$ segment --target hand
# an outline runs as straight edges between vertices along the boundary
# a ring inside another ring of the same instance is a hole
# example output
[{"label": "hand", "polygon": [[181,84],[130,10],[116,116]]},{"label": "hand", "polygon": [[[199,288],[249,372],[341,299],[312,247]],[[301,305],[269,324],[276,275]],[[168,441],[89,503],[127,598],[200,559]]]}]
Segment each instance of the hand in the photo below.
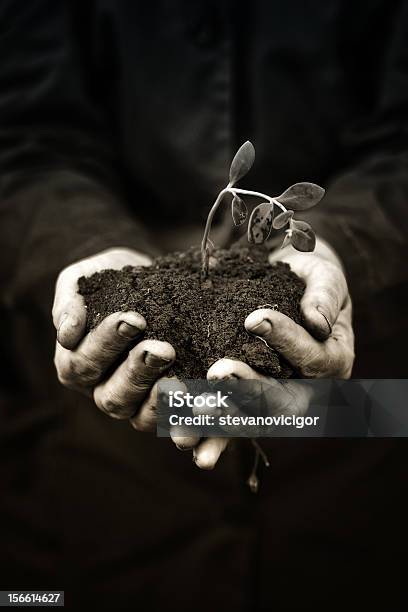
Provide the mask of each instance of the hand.
[{"label": "hand", "polygon": [[[107,317],[94,329],[86,335],[86,311],[83,297],[77,293],[77,281],[79,277],[106,269],[120,269],[126,265],[150,265],[151,261],[147,256],[126,248],[113,248],[75,263],[63,270],[57,280],[53,310],[53,321],[58,333],[54,360],[60,382],[65,386],[93,397],[96,404],[103,412],[114,418],[124,419],[133,417],[132,424],[137,430],[154,430],[156,419],[155,408],[156,382],[175,360],[175,351],[169,343],[153,340],[140,341],[146,326],[146,320],[137,312],[116,312]],[[121,360],[120,366],[114,366]]]},{"label": "hand", "polygon": [[306,287],[300,306],[304,321],[304,328],[281,313],[268,309],[260,309],[253,312],[246,318],[245,325],[248,332],[259,337],[276,350],[305,378],[350,378],[354,359],[354,337],[351,318],[352,312],[351,301],[340,261],[332,249],[323,240],[318,240],[315,251],[311,253],[300,253],[290,246],[283,250],[272,253],[269,262],[282,261],[289,263],[293,271],[305,281]]},{"label": "hand", "polygon": [[[318,240],[315,251],[311,253],[300,253],[290,246],[283,250],[274,252],[270,257],[270,262],[284,261],[290,264],[292,270],[305,280],[306,287],[301,306],[305,329],[283,314],[270,309],[260,309],[251,313],[244,322],[248,332],[259,337],[271,347],[275,349],[305,378],[350,378],[354,359],[354,337],[351,319],[352,309],[346,281],[340,261],[332,249],[323,240]],[[305,414],[309,405],[310,389],[296,382],[290,386],[290,394],[287,388],[279,386],[273,379],[265,377],[240,361],[224,358],[213,364],[208,372],[208,378],[213,380],[233,378],[265,381],[276,388],[268,405],[271,414]],[[227,438],[207,438],[194,447],[195,460],[198,466],[207,469],[213,468],[229,442]],[[293,393],[296,393],[297,402],[293,401]]]}]

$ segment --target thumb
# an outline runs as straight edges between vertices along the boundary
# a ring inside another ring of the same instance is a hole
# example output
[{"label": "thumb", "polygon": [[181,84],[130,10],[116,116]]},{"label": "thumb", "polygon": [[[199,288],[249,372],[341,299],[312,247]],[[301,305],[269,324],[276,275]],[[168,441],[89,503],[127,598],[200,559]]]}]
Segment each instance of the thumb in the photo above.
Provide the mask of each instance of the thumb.
[{"label": "thumb", "polygon": [[52,313],[54,325],[57,331],[57,340],[65,349],[72,350],[77,345],[84,335],[86,326],[86,310],[83,298],[77,291],[78,271],[76,266],[70,266],[59,275],[56,285],[55,295]]},{"label": "thumb", "polygon": [[336,265],[325,260],[321,260],[311,267],[304,276],[306,284],[306,288],[300,304],[302,314],[304,318],[305,326],[315,338],[322,341],[327,339],[332,333],[332,329],[345,302],[348,294],[347,284],[342,270]]}]

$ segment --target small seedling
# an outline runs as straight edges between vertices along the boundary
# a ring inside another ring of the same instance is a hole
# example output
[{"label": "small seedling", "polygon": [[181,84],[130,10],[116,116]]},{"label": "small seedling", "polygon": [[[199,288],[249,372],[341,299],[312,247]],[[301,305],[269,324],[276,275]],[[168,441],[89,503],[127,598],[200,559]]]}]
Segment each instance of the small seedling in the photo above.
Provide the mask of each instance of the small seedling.
[{"label": "small seedling", "polygon": [[[309,209],[316,205],[324,196],[325,190],[321,187],[313,183],[305,182],[296,183],[287,188],[281,195],[273,197],[256,191],[236,188],[235,184],[249,171],[255,161],[255,149],[251,142],[247,141],[238,150],[230,166],[229,182],[225,188],[220,191],[208,215],[201,246],[202,270],[202,278],[206,279],[208,275],[209,257],[213,247],[209,238],[212,222],[215,214],[226,194],[232,194],[232,220],[237,227],[246,221],[248,214],[247,206],[241,196],[251,196],[265,200],[253,209],[248,222],[248,239],[250,243],[262,244],[269,238],[272,228],[278,230],[288,225],[282,245],[282,248],[290,244],[296,249],[303,252],[312,252],[315,247],[316,239],[313,229],[308,223],[293,218],[295,212]],[[275,208],[280,209],[279,213],[275,215]]]}]

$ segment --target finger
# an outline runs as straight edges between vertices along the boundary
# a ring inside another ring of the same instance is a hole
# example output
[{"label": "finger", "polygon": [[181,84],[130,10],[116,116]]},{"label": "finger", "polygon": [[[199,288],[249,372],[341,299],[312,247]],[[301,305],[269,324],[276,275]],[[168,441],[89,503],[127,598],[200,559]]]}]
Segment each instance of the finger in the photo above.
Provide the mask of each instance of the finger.
[{"label": "finger", "polygon": [[[177,425],[170,427],[170,435],[172,440],[178,449],[183,451],[186,450],[190,450],[198,444],[200,440],[200,435],[196,432],[196,428],[192,426]],[[180,391],[185,394],[188,390],[186,385],[175,377],[175,378],[166,380],[166,384],[163,388],[167,397],[165,399],[167,408],[169,406],[169,398],[168,394],[170,390],[174,393]]]},{"label": "finger", "polygon": [[91,387],[99,382],[108,368],[114,364],[130,343],[142,335],[146,325],[145,319],[136,312],[117,312],[105,318],[96,328],[86,335],[75,351],[67,350],[57,343],[55,358],[55,364],[60,382],[70,388],[78,390],[84,387]]},{"label": "finger", "polygon": [[159,381],[156,381],[141,406],[138,412],[134,416],[130,418],[130,422],[133,428],[139,431],[146,432],[152,432],[156,428],[157,420],[158,390],[158,385]]},{"label": "finger", "polygon": [[[180,450],[190,450],[195,447],[199,443],[201,436],[199,428],[194,426],[178,425],[176,426],[172,426],[170,431],[173,441]],[[204,404],[201,406],[193,406],[192,411],[192,416],[196,416],[203,415],[215,417],[221,415],[221,409]],[[197,397],[209,396],[214,394],[206,392]],[[184,388],[187,392],[187,388],[184,384]]]},{"label": "finger", "polygon": [[173,426],[170,431],[171,438],[174,443],[179,450],[184,451],[190,450],[197,446],[200,440],[200,435],[194,433],[193,427],[187,429],[180,426]]},{"label": "finger", "polygon": [[[262,392],[262,386],[259,382],[274,386],[275,382],[273,378],[266,377],[255,370],[245,363],[236,359],[227,358],[223,358],[212,364],[207,373],[207,379],[214,382],[219,381],[230,381],[228,388],[232,395],[232,399],[228,402],[228,411],[223,407],[223,414],[227,412],[230,416],[243,414],[239,409],[244,406],[246,407],[256,400]],[[244,384],[239,381],[248,381]],[[236,404],[239,399],[239,405]]]},{"label": "finger", "polygon": [[338,374],[338,378],[347,379],[351,377],[351,376],[355,358],[354,345],[354,335],[353,328],[351,324],[352,310],[351,300],[347,299],[345,307],[341,311],[333,328],[332,336],[328,341],[333,348],[333,352],[340,347],[343,357],[343,361],[342,368]]},{"label": "finger", "polygon": [[[150,392],[137,413],[130,419],[131,424],[136,430],[146,432],[155,430],[157,423],[159,396],[163,391],[163,382],[166,396],[170,390],[186,392],[187,388],[183,383],[176,378],[163,378],[155,382]],[[172,426],[170,429],[170,436],[177,447],[181,450],[190,450],[199,442],[200,436],[193,434],[193,428],[184,428],[180,426]]]},{"label": "finger", "polygon": [[[342,376],[349,365],[350,353],[349,349],[345,344],[345,335],[341,331],[336,323],[333,328],[334,335],[325,342],[320,342],[313,338],[305,329],[283,314],[269,309],[259,309],[251,313],[244,322],[247,331],[259,337],[271,347],[278,351],[291,365],[299,371],[302,376],[313,378],[317,377]],[[342,311],[342,327],[350,326],[346,321],[347,313]]]},{"label": "finger", "polygon": [[228,445],[228,438],[207,438],[200,443],[193,451],[193,459],[199,468],[205,470],[212,470],[218,461],[222,453]]},{"label": "finger", "polygon": [[[246,413],[257,415],[257,402],[262,399],[262,405],[267,409],[268,415],[283,414],[304,414],[307,410],[310,398],[309,388],[294,381],[282,381],[271,378],[258,373],[248,365],[236,360],[224,358],[213,364],[208,372],[208,377],[212,380],[224,380],[228,378],[237,378],[250,381],[261,381],[262,385],[256,384],[240,388],[240,396],[247,392]],[[234,405],[229,413],[233,416],[240,416],[244,413]],[[234,425],[224,429],[230,433],[237,432],[237,426]]]},{"label": "finger", "polygon": [[254,370],[247,364],[235,359],[223,358],[212,364],[207,373],[207,378],[209,381],[237,379],[258,380],[265,380],[265,377]]},{"label": "finger", "polygon": [[330,336],[334,323],[348,296],[347,283],[339,262],[330,249],[319,240],[319,246],[315,248],[321,253],[318,257],[313,253],[298,253],[292,250],[285,255],[280,257],[275,253],[268,258],[271,263],[280,259],[288,262],[295,273],[305,281],[306,287],[301,302],[301,309],[304,319],[305,327],[319,340],[325,340]]},{"label": "finger", "polygon": [[[207,378],[211,381],[232,381],[228,386],[232,396],[228,402],[228,408],[222,408],[222,416],[241,417],[254,414],[259,404],[259,400],[262,393],[262,386],[255,381],[268,381],[268,379],[254,370],[248,365],[236,359],[224,358],[214,363],[207,372]],[[233,424],[227,423],[220,425],[221,429],[227,433],[231,437],[244,434],[249,435],[255,430],[251,432],[244,426]],[[242,380],[249,381],[245,384],[240,382]]]},{"label": "finger", "polygon": [[304,275],[304,279],[306,282],[306,288],[300,304],[302,313],[304,317],[306,326],[309,330],[317,339],[324,340],[332,333],[332,329],[343,306],[348,296],[348,290],[346,281],[343,273],[339,267],[327,261],[317,261],[315,265],[311,266]]},{"label": "finger", "polygon": [[108,415],[120,419],[129,418],[133,416],[146,398],[156,380],[161,377],[163,373],[175,360],[175,351],[169,343],[155,340],[144,340],[131,350],[127,358],[115,371],[110,378],[95,387],[94,392],[94,399],[97,406]]},{"label": "finger", "polygon": [[[281,392],[282,388],[281,382],[271,377],[261,374],[245,363],[236,359],[222,358],[213,364],[208,371],[207,376],[208,380],[213,381],[231,380],[260,381],[263,385],[257,384],[252,385],[248,384],[237,387],[243,399],[256,398],[266,389]],[[238,407],[232,402],[231,407],[232,412],[237,411],[237,414],[241,414]]]},{"label": "finger", "polygon": [[59,343],[66,349],[73,349],[79,342],[85,333],[86,325],[86,310],[83,296],[78,294],[77,289],[78,272],[75,266],[71,266],[63,271],[59,276],[57,280],[52,314],[54,325],[57,330],[57,338]]},{"label": "finger", "polygon": [[319,237],[316,243],[316,247],[314,253],[299,253],[290,246],[282,251],[276,251],[269,256],[269,261],[273,263],[280,260],[287,262],[295,273],[305,281],[306,285],[305,293],[301,302],[301,308],[307,329],[318,339],[322,340],[328,337],[340,311],[348,295],[347,283],[343,273],[341,263],[337,255],[329,245]]},{"label": "finger", "polygon": [[57,331],[57,338],[60,344],[67,349],[73,349],[79,342],[85,333],[86,325],[86,312],[84,299],[78,292],[78,278],[84,275],[90,275],[100,270],[107,269],[121,269],[124,265],[147,266],[151,263],[150,258],[142,254],[126,248],[115,248],[106,250],[94,256],[84,259],[65,268],[60,274],[57,280],[52,314],[55,327]]}]

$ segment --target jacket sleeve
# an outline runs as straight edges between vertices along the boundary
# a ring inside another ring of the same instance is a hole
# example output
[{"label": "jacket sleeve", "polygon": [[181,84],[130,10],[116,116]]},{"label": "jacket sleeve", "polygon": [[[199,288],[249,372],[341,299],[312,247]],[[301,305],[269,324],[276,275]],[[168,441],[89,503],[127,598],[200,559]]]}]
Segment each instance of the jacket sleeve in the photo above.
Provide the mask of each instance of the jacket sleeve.
[{"label": "jacket sleeve", "polygon": [[316,232],[331,243],[343,260],[353,300],[366,303],[376,295],[394,288],[408,281],[408,268],[406,264],[408,221],[408,3],[400,3],[400,11],[396,11],[392,34],[375,78],[380,84],[370,113],[343,131],[344,152],[346,161],[344,170],[329,184],[326,196],[320,206],[301,216],[312,224]]},{"label": "jacket sleeve", "polygon": [[60,0],[29,0],[25,2],[3,0],[0,5],[0,236],[1,244],[0,285],[10,299],[12,293],[35,291],[39,284],[46,284],[50,293],[57,275],[64,266],[78,259],[112,246],[128,246],[147,253],[154,252],[145,231],[133,216],[121,191],[121,181],[116,170],[116,156],[105,117],[91,89],[92,78],[85,73],[87,63],[82,59],[80,45],[75,34],[75,2]]}]

